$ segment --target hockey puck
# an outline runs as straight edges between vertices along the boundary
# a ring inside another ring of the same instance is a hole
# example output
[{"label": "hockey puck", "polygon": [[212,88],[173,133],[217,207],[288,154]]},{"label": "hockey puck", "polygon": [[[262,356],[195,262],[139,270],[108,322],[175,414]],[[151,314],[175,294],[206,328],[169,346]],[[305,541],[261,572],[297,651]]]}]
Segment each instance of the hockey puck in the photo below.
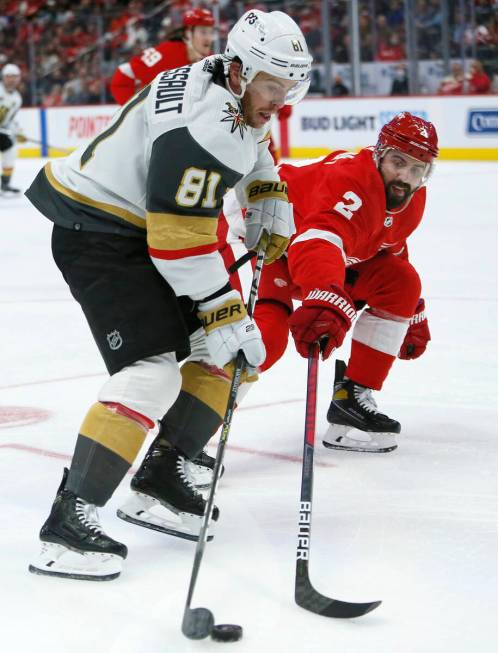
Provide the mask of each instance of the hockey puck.
[{"label": "hockey puck", "polygon": [[216,641],[225,642],[232,642],[237,641],[241,639],[243,634],[243,630],[240,625],[230,624],[217,624],[219,625],[214,625],[211,631],[211,638]]}]

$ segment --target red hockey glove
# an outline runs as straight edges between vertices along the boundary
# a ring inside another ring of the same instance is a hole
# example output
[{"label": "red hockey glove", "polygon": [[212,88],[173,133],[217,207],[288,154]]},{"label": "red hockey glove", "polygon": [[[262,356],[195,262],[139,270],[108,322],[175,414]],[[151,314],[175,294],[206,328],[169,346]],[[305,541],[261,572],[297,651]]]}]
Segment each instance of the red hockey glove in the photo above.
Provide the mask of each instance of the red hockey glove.
[{"label": "red hockey glove", "polygon": [[314,289],[307,293],[302,304],[289,318],[289,327],[295,342],[296,349],[301,356],[308,358],[310,345],[323,338],[322,355],[323,360],[327,359],[333,350],[341,345],[347,332],[356,316],[353,302],[342,288],[332,285],[325,289]]},{"label": "red hockey glove", "polygon": [[425,313],[425,300],[421,298],[418,303],[414,316],[411,318],[409,327],[401,347],[398,357],[405,360],[413,359],[417,358],[423,354],[426,348],[428,343],[431,339],[428,323]]}]

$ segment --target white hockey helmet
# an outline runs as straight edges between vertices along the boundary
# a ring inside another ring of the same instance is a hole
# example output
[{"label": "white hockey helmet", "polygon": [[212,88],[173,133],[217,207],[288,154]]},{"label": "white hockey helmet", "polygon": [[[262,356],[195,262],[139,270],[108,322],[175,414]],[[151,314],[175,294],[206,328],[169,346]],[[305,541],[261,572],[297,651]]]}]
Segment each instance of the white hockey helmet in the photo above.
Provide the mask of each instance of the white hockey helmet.
[{"label": "white hockey helmet", "polygon": [[237,56],[242,62],[241,74],[243,78],[243,91],[246,84],[250,83],[259,72],[264,72],[277,77],[296,82],[285,98],[285,104],[297,104],[306,94],[309,88],[312,58],[308,51],[305,39],[299,27],[291,17],[279,10],[267,13],[254,9],[244,13],[228,34],[224,56],[230,60]]},{"label": "white hockey helmet", "polygon": [[2,76],[2,77],[9,76],[21,76],[21,72],[20,68],[16,64],[8,63],[3,67],[1,72]]}]

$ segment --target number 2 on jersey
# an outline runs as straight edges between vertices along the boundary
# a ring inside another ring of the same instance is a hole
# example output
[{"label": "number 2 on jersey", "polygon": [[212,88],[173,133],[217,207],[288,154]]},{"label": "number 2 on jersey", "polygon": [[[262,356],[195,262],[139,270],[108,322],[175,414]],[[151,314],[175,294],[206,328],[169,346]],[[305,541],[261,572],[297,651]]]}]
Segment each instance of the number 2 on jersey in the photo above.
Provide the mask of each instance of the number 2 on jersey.
[{"label": "number 2 on jersey", "polygon": [[355,211],[357,211],[362,205],[362,200],[357,194],[352,191],[348,191],[343,194],[344,201],[345,199],[348,202],[342,201],[337,202],[333,208],[338,212],[349,220],[353,217]]}]

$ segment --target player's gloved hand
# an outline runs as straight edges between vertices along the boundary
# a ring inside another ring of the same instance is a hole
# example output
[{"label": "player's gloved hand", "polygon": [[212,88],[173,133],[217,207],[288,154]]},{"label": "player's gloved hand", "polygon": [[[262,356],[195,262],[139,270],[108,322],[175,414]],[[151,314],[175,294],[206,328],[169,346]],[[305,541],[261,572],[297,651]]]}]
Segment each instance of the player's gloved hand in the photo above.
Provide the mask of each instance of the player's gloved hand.
[{"label": "player's gloved hand", "polygon": [[417,304],[416,311],[410,321],[409,327],[406,334],[399,353],[398,357],[405,360],[414,359],[422,355],[426,349],[428,343],[431,339],[428,323],[425,313],[425,301],[421,298]]},{"label": "player's gloved hand", "polygon": [[306,294],[301,306],[293,313],[289,319],[290,330],[294,339],[296,348],[299,354],[304,357],[308,357],[310,345],[322,339],[322,356],[323,360],[327,359],[333,350],[340,346],[356,315],[353,302],[342,288],[332,285],[322,289],[315,288]]},{"label": "player's gloved hand", "polygon": [[16,139],[18,143],[26,143],[28,139],[27,138],[24,134],[20,133],[17,133],[16,135]]},{"label": "player's gloved hand", "polygon": [[295,227],[293,215],[293,206],[289,202],[279,199],[263,199],[253,203],[248,203],[244,221],[246,230],[245,245],[250,250],[257,250],[265,233],[269,235],[269,242],[266,250],[265,263],[272,263],[283,255],[287,248],[290,238],[295,232]]},{"label": "player's gloved hand", "polygon": [[260,366],[265,360],[266,352],[259,329],[256,324],[248,315],[239,292],[232,290],[216,298],[198,304],[199,311],[197,315],[201,321],[206,333],[206,343],[210,356],[217,367],[222,368],[228,363],[235,358],[240,348],[244,353],[248,365],[253,368]]}]

